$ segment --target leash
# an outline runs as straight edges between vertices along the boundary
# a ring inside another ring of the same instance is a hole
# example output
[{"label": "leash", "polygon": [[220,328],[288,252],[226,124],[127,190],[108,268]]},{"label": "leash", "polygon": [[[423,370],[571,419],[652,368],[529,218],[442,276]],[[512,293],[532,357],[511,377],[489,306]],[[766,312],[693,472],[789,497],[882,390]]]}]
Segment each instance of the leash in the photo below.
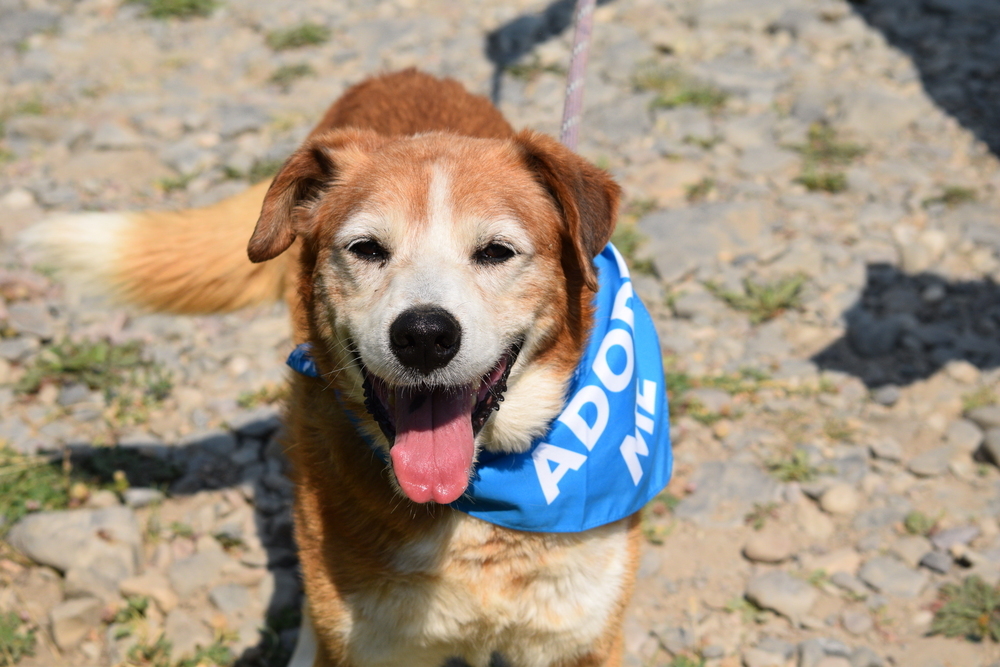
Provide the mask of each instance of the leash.
[{"label": "leash", "polygon": [[575,30],[573,46],[566,90],[560,137],[560,141],[570,149],[575,151],[578,143],[581,118],[586,66],[588,58],[596,0],[578,0],[575,17]]}]

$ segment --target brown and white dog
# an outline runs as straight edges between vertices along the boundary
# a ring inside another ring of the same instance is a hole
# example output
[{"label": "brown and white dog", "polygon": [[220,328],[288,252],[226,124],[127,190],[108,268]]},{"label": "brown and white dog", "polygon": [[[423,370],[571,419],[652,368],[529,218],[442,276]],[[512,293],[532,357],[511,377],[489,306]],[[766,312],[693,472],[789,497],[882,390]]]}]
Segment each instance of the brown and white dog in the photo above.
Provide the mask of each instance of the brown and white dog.
[{"label": "brown and white dog", "polygon": [[[588,338],[597,281],[592,260],[606,244],[614,226],[620,190],[608,175],[546,136],[529,131],[515,132],[490,103],[456,84],[410,70],[367,80],[345,92],[273,180],[210,208],[174,213],[99,213],[54,220],[31,231],[29,241],[46,249],[51,260],[85,273],[107,290],[141,306],[169,312],[214,312],[281,297],[291,302],[296,342],[310,342],[320,378],[294,374],[287,414],[288,448],[296,484],[295,527],[307,597],[306,623],[292,665],[514,667],[620,665],[622,616],[633,582],[639,543],[636,515],[576,534],[519,532],[481,521],[447,506],[465,492],[480,453],[524,452],[563,409],[567,387]],[[249,236],[249,262],[240,247]],[[388,463],[371,452],[373,442]]]}]

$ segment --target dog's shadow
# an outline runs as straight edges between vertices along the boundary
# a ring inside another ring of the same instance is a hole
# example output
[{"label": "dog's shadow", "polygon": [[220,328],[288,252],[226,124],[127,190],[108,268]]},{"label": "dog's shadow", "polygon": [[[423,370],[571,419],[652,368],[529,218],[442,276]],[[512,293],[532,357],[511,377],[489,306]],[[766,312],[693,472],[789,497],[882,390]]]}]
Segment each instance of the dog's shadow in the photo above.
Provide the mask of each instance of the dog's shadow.
[{"label": "dog's shadow", "polygon": [[924,90],[939,106],[988,145],[994,154],[1000,155],[1000,82],[1000,3],[984,0],[852,0],[852,9],[872,27],[880,31],[892,45],[907,54],[917,68]]},{"label": "dog's shadow", "polygon": [[929,272],[910,275],[888,264],[870,264],[867,268],[867,283],[859,299],[843,314],[847,327],[845,335],[812,358],[819,368],[844,372],[857,376],[870,388],[888,385],[904,386],[929,377],[951,361],[962,360],[982,370],[1000,368],[1000,285],[989,279],[969,281],[951,280]]},{"label": "dog's shadow", "polygon": [[303,597],[291,512],[293,486],[288,476],[289,464],[283,452],[281,422],[276,411],[250,412],[233,430],[214,430],[174,445],[140,443],[101,447],[77,444],[67,447],[70,462],[76,475],[98,485],[114,485],[123,474],[132,488],[158,488],[167,492],[170,498],[190,496],[206,491],[234,490],[246,499],[253,512],[254,535],[243,534],[239,525],[232,525],[223,518],[210,533],[237,559],[249,551],[247,542],[260,542],[266,556],[253,564],[265,569],[264,577],[273,581],[273,590],[264,608],[256,644],[243,649],[233,664],[242,667],[284,667],[290,658],[298,637]]}]

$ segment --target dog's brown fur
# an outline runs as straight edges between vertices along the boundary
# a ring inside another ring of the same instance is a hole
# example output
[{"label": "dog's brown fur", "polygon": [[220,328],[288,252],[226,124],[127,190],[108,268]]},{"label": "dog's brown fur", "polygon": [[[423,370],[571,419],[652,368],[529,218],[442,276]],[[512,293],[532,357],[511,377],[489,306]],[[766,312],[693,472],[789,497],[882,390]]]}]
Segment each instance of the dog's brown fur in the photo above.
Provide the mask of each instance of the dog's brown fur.
[{"label": "dog's brown fur", "polygon": [[[517,134],[489,102],[466,92],[459,84],[409,70],[368,80],[350,89],[330,110],[270,184],[263,183],[214,207],[172,214],[134,214],[109,286],[135,304],[172,312],[224,311],[280,297],[290,300],[298,340],[310,340],[322,379],[294,375],[288,413],[288,447],[296,484],[295,524],[310,614],[319,639],[316,666],[387,664],[376,657],[378,642],[363,641],[365,623],[384,623],[388,644],[404,635],[416,637],[410,664],[423,664],[433,656],[461,656],[478,666],[496,649],[515,665],[604,666],[621,664],[621,622],[637,564],[639,537],[636,517],[578,534],[523,533],[487,524],[441,505],[418,506],[403,498],[344,411],[366,416],[352,360],[336,324],[338,309],[351,307],[343,286],[323,284],[324,271],[335,261],[334,234],[339,224],[366,202],[390,174],[402,192],[424,189],[420,166],[439,159],[461,167],[450,195],[464,211],[489,211],[504,205],[531,225],[529,232],[545,277],[519,308],[537,308],[546,334],[518,360],[519,368],[544,367],[554,378],[567,381],[578,362],[589,331],[596,278],[591,260],[609,240],[620,190],[608,176],[549,138],[528,131]],[[441,590],[458,596],[452,606],[470,609],[468,619],[455,610],[455,622],[469,622],[461,637],[436,646],[438,635],[419,623],[426,609],[451,614]],[[552,580],[610,586],[612,601],[595,610],[548,593]],[[596,615],[599,629],[581,638],[564,624]],[[248,247],[250,261],[234,248],[248,238],[254,208],[262,211]],[[370,417],[361,428],[372,440],[383,438]],[[531,606],[531,619],[502,615]],[[392,617],[368,619],[373,609]],[[425,213],[415,208],[410,217],[419,221]]]}]

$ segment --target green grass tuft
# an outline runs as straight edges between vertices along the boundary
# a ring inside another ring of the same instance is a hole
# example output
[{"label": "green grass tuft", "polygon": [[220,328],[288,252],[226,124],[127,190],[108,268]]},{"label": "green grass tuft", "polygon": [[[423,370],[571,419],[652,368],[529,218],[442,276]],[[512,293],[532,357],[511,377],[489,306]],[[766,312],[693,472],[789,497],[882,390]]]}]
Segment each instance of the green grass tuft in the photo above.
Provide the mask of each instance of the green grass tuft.
[{"label": "green grass tuft", "polygon": [[940,589],[934,618],[931,625],[931,634],[941,634],[948,637],[965,637],[976,642],[988,638],[1000,643],[1000,587],[989,585],[977,576],[969,576],[961,584],[945,584]]},{"label": "green grass tuft", "polygon": [[145,15],[152,18],[161,19],[175,18],[184,19],[209,16],[221,3],[216,0],[125,0],[131,4],[138,4],[145,8]]},{"label": "green grass tuft", "polygon": [[763,529],[769,519],[774,519],[778,518],[777,510],[779,506],[775,503],[772,502],[768,503],[755,503],[752,511],[746,514],[744,518],[744,523],[752,527],[755,531],[759,531]]},{"label": "green grass tuft", "polygon": [[705,177],[699,181],[685,187],[687,201],[693,203],[699,202],[705,200],[715,187],[715,182],[713,178]]},{"label": "green grass tuft", "polygon": [[941,195],[925,199],[922,203],[925,208],[935,204],[943,204],[949,208],[954,208],[964,204],[976,201],[978,197],[976,189],[966,187],[950,185],[952,186],[945,186]]},{"label": "green grass tuft", "polygon": [[721,111],[728,99],[728,94],[713,85],[698,80],[674,68],[648,63],[638,68],[632,78],[633,87],[639,92],[654,92],[658,94],[650,104],[651,109],[667,109],[683,106],[695,106],[704,108],[713,113]]},{"label": "green grass tuft", "polygon": [[907,532],[912,535],[927,536],[935,529],[941,517],[933,518],[922,512],[914,510],[910,512],[905,516],[903,524]]},{"label": "green grass tuft", "polygon": [[328,41],[330,37],[330,30],[325,26],[311,22],[304,23],[288,28],[271,31],[266,38],[267,44],[275,51],[287,50],[322,44]]},{"label": "green grass tuft", "polygon": [[856,144],[840,141],[835,130],[825,123],[814,123],[809,129],[806,143],[790,147],[803,155],[803,172],[795,180],[811,191],[822,191],[834,194],[846,190],[848,185],[846,175],[837,168],[848,164],[864,154],[867,149]]},{"label": "green grass tuft", "polygon": [[791,309],[801,308],[801,292],[807,279],[801,275],[794,275],[768,283],[758,283],[749,279],[743,281],[744,290],[743,294],[726,289],[714,283],[708,282],[704,285],[713,295],[722,300],[733,309],[748,313],[751,323],[758,324],[770,320]]},{"label": "green grass tuft", "polygon": [[505,67],[505,72],[515,79],[529,82],[537,80],[541,75],[547,73],[559,76],[565,76],[567,72],[563,66],[556,64],[543,64],[537,55],[533,55],[528,61],[511,64]]},{"label": "green grass tuft", "polygon": [[781,482],[807,482],[816,478],[823,471],[809,462],[809,456],[806,451],[798,449],[785,458],[774,458],[767,462],[767,467]]},{"label": "green grass tuft", "polygon": [[34,655],[34,649],[36,638],[34,631],[25,629],[25,625],[17,613],[13,612],[0,613],[0,667],[5,667],[15,665],[24,657]]},{"label": "green grass tuft", "polygon": [[291,65],[285,65],[278,68],[269,79],[269,82],[276,85],[284,92],[288,92],[293,84],[300,79],[316,75],[314,68],[305,62]]}]

